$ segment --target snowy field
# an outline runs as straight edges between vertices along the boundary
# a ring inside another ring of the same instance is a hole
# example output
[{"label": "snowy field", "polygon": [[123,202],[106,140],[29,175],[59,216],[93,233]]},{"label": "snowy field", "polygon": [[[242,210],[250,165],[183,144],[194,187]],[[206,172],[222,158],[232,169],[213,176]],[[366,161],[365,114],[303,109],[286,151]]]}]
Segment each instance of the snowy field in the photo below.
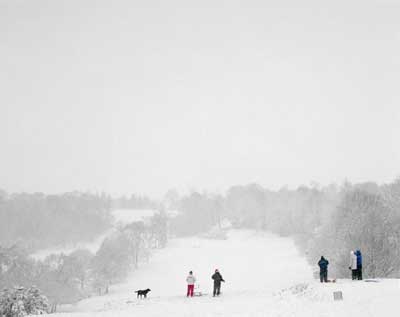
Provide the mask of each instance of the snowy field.
[{"label": "snowy field", "polygon": [[[291,240],[264,233],[258,233],[251,231],[231,231],[227,240],[213,240],[197,238],[175,239],[171,240],[167,248],[156,252],[148,264],[142,264],[141,268],[130,275],[126,283],[112,286],[108,295],[84,300],[75,305],[60,307],[65,311],[56,315],[73,317],[132,316],[298,316],[302,317],[317,316],[347,316],[358,317],[391,315],[400,309],[399,297],[400,293],[400,283],[396,280],[379,280],[372,282],[340,280],[336,283],[321,284],[312,278],[312,269],[298,253]],[[204,296],[191,298],[185,297],[186,287],[185,278],[189,270],[193,270]],[[222,284],[222,295],[217,298],[212,298],[212,281],[210,277],[216,267],[220,270],[226,282]],[[147,299],[137,299],[132,291],[147,288],[152,290]],[[333,291],[342,291],[344,301],[333,301]]]},{"label": "snowy field", "polygon": [[[57,315],[74,317],[131,316],[302,316],[347,316],[358,317],[391,315],[400,309],[398,298],[400,294],[400,288],[397,280],[383,280],[376,282],[370,282],[342,280],[336,283],[322,284],[312,279],[312,269],[298,253],[291,240],[264,233],[259,233],[248,231],[234,231],[229,234],[228,240],[221,241],[196,238],[178,239],[171,240],[167,249],[157,251],[148,264],[131,274],[126,283],[111,287],[109,295],[84,300],[73,306],[63,306],[65,312]],[[204,296],[191,298],[185,297],[186,287],[185,278],[189,270],[193,270]],[[220,270],[227,283],[222,284],[222,295],[217,298],[211,297],[212,281],[210,277],[216,267]],[[147,288],[152,290],[147,299],[136,299],[134,290]],[[343,291],[344,301],[333,301],[333,291]]]}]

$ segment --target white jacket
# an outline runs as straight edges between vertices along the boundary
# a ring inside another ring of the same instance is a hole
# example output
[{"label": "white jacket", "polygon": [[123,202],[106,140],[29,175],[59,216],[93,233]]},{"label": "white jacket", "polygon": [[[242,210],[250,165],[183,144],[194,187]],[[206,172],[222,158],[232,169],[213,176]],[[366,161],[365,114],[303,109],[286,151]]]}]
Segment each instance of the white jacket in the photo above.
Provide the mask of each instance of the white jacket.
[{"label": "white jacket", "polygon": [[352,270],[356,270],[357,268],[357,257],[352,250],[350,253],[350,261],[349,266]]},{"label": "white jacket", "polygon": [[196,278],[192,275],[188,275],[188,277],[186,279],[188,285],[194,285],[196,281]]}]

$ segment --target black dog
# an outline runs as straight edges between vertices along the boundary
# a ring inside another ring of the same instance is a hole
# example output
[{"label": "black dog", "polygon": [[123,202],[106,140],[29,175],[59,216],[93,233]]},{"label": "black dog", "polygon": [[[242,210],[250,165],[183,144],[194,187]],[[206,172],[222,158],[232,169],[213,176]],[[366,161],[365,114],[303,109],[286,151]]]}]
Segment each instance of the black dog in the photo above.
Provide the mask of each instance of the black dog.
[{"label": "black dog", "polygon": [[145,299],[147,297],[147,293],[151,291],[150,289],[145,289],[147,290],[139,290],[134,292],[137,293],[137,298],[139,298],[139,295],[141,299],[143,295]]}]

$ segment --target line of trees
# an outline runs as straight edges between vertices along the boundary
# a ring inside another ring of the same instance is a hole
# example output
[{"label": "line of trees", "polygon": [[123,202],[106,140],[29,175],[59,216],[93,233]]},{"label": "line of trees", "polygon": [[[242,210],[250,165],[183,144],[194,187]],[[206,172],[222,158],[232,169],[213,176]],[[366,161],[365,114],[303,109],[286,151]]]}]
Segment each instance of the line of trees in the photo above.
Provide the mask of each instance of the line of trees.
[{"label": "line of trees", "polygon": [[180,236],[186,236],[193,235],[205,232],[215,225],[220,226],[224,213],[224,201],[222,196],[209,194],[202,194],[194,192],[189,195],[183,197],[177,202],[175,206],[180,212],[179,216],[172,219],[171,222],[171,233]]},{"label": "line of trees", "polygon": [[400,273],[400,178],[388,184],[380,185],[373,183],[351,184],[346,182],[340,186],[332,185],[321,187],[316,184],[309,186],[301,186],[294,190],[283,188],[277,191],[270,191],[256,184],[231,187],[224,196],[207,193],[192,193],[183,197],[176,198],[174,203],[180,214],[171,222],[171,232],[179,236],[197,234],[219,226],[224,218],[229,220],[234,227],[269,231],[285,236],[292,236],[314,267],[321,254],[329,258],[331,273],[338,277],[348,277],[349,250],[362,249],[364,261],[363,271],[366,277],[398,277]]},{"label": "line of trees", "polygon": [[112,235],[104,240],[103,244],[95,255],[92,262],[92,271],[95,288],[98,290],[98,294],[107,293],[109,286],[124,279],[131,270],[138,268],[140,262],[148,262],[150,255],[152,249],[164,248],[167,243],[167,217],[164,212],[159,212],[154,215],[146,222],[135,222],[119,227],[117,231]]},{"label": "line of trees", "polygon": [[161,207],[160,203],[147,197],[148,196],[132,194],[130,197],[122,196],[113,199],[112,202],[112,209],[158,209]]},{"label": "line of trees", "polygon": [[44,248],[84,241],[88,241],[99,235],[111,226],[112,221],[110,213],[111,207],[111,201],[110,197],[104,194],[94,194],[78,192],[74,192],[57,195],[47,195],[40,193],[30,194],[26,193],[12,194],[8,195],[5,191],[0,191],[0,241],[3,246],[9,246],[18,243],[19,245],[32,251],[36,250],[40,248]]}]

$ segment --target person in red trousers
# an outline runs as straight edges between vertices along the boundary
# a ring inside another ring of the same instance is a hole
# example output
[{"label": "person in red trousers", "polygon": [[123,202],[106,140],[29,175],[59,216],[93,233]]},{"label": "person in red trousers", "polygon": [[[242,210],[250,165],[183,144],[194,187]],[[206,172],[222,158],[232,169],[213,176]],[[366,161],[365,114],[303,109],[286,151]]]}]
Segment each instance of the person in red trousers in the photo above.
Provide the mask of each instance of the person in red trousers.
[{"label": "person in red trousers", "polygon": [[187,297],[191,296],[192,297],[193,297],[194,287],[195,281],[196,283],[196,278],[194,276],[192,271],[190,271],[189,274],[186,279],[187,283]]}]

